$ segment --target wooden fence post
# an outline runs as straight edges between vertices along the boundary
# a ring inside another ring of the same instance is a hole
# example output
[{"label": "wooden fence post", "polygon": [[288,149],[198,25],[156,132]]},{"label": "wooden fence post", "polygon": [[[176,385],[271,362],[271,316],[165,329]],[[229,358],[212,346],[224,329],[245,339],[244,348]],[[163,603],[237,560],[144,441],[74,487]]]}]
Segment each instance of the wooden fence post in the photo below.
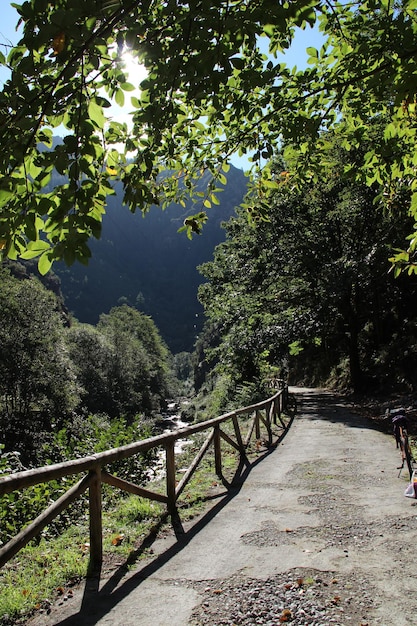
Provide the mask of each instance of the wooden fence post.
[{"label": "wooden fence post", "polygon": [[246,452],[239,426],[238,418],[235,414],[232,418],[235,432],[236,439],[239,447],[239,451],[242,459],[244,456],[246,459]]},{"label": "wooden fence post", "polygon": [[167,505],[168,511],[170,515],[174,514],[176,510],[176,480],[175,473],[176,475],[175,456],[175,439],[167,442],[165,447],[166,451],[166,481]]},{"label": "wooden fence post", "polygon": [[273,424],[276,425],[277,425],[277,403],[278,405],[277,399],[274,399],[272,403],[272,414]]},{"label": "wooden fence post", "polygon": [[220,478],[222,478],[222,469],[221,446],[221,442],[220,429],[219,425],[214,425],[214,435],[213,440],[215,459],[215,469],[216,475]]},{"label": "wooden fence post", "polygon": [[256,410],[255,425],[255,434],[256,440],[259,440],[260,438],[260,411],[258,410]]},{"label": "wooden fence post", "polygon": [[88,575],[93,576],[99,574],[101,569],[103,557],[102,532],[102,501],[101,478],[101,466],[97,465],[90,473],[91,477],[89,487],[89,517],[90,539],[90,559],[88,569]]},{"label": "wooden fence post", "polygon": [[265,411],[265,425],[267,429],[268,435],[268,442],[270,446],[272,443],[273,438],[272,433],[272,425],[271,427],[272,422],[271,417],[273,409],[273,402],[271,402],[269,406],[266,406]]}]

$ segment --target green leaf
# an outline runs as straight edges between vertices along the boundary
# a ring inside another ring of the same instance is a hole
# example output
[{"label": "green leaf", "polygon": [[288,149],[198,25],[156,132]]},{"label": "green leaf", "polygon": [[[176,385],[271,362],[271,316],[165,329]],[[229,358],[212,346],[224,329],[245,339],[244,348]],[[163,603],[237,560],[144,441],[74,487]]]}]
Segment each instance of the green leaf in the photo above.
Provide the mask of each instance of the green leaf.
[{"label": "green leaf", "polygon": [[267,179],[263,179],[262,182],[262,183],[266,188],[271,189],[277,189],[281,186],[280,185],[277,181]]},{"label": "green leaf", "polygon": [[[31,259],[36,257],[51,249],[50,248],[50,244],[42,240],[38,240],[33,242],[29,242],[26,251],[19,256],[24,259]],[[50,270],[46,270],[45,274],[46,272]]]},{"label": "green leaf", "polygon": [[245,68],[246,64],[245,60],[241,57],[234,57],[230,59],[230,61],[232,65],[235,69],[241,70]]},{"label": "green leaf", "polygon": [[263,27],[263,32],[270,38],[272,38],[274,34],[276,27],[274,24],[265,24]]},{"label": "green leaf", "polygon": [[318,52],[316,48],[312,47],[307,47],[306,51],[309,56],[314,58],[317,59],[318,57]]},{"label": "green leaf", "polygon": [[105,119],[103,112],[102,107],[97,104],[95,100],[90,100],[88,107],[88,111],[89,117],[96,127],[100,128],[100,129],[104,127]]},{"label": "green leaf", "polygon": [[38,264],[38,268],[39,272],[41,275],[45,275],[48,273],[52,266],[52,261],[51,256],[49,251],[47,251],[42,254],[39,259]]},{"label": "green leaf", "polygon": [[123,107],[125,102],[125,96],[123,91],[122,90],[118,90],[115,94],[115,102],[119,105],[117,106]]},{"label": "green leaf", "polygon": [[0,207],[5,206],[14,196],[14,192],[6,189],[0,189]]}]

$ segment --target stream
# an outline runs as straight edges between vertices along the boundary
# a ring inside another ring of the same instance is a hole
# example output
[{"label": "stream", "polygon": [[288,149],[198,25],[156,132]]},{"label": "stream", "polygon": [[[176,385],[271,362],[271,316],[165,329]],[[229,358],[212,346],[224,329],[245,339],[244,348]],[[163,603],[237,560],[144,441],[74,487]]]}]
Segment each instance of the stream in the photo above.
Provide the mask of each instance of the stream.
[{"label": "stream", "polygon": [[[169,402],[167,406],[167,410],[157,422],[157,427],[161,434],[168,434],[176,430],[189,426],[189,422],[183,421],[181,418],[181,407],[185,406],[189,401],[183,400],[179,402]],[[157,457],[149,473],[149,477],[153,480],[163,478],[165,475],[165,452],[163,449],[158,452]],[[191,443],[191,441],[186,439],[176,439],[174,448],[176,459],[183,451],[185,447]],[[181,472],[181,468],[177,471]]]}]

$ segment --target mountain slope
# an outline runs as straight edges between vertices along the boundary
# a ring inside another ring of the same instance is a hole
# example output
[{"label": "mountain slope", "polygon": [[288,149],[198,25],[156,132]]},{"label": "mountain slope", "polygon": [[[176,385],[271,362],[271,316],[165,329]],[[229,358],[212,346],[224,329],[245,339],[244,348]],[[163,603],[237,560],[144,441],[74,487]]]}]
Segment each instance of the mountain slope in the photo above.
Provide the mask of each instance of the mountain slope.
[{"label": "mountain slope", "polygon": [[195,207],[172,205],[165,211],[153,206],[144,219],[140,213],[132,215],[121,202],[121,188],[116,196],[109,197],[101,239],[91,241],[92,257],[87,267],[77,264],[69,268],[61,263],[53,265],[62,282],[62,289],[67,307],[80,322],[96,324],[101,313],[107,313],[112,307],[124,302],[133,306],[151,316],[172,352],[191,351],[196,337],[202,326],[202,308],[197,299],[197,289],[203,278],[196,269],[199,264],[211,260],[214,247],[226,238],[221,223],[233,215],[235,207],[240,204],[246,191],[247,180],[241,170],[231,168],[225,189],[219,194],[220,206],[209,211],[209,220],[202,233],[189,240],[184,233],[177,232],[186,217],[200,209]]}]

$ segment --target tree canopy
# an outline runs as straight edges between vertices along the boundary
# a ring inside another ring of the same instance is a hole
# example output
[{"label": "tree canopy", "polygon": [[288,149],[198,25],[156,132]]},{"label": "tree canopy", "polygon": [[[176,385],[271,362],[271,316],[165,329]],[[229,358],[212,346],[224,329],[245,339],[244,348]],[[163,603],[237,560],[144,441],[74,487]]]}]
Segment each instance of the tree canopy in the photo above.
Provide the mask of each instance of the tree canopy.
[{"label": "tree canopy", "polygon": [[[213,2],[161,0],[92,0],[83,3],[76,0],[27,0],[16,7],[20,15],[21,39],[10,51],[3,45],[0,61],[11,73],[0,94],[0,243],[4,256],[29,258],[39,256],[39,270],[46,273],[54,259],[88,261],[88,238],[99,237],[106,199],[118,179],[123,182],[124,202],[133,210],[146,211],[150,205],[183,202],[184,194],[191,194],[196,202],[196,214],[183,225],[188,232],[199,232],[206,218],[205,211],[217,203],[216,187],[225,180],[232,153],[250,153],[257,174],[255,189],[262,202],[256,202],[256,216],[262,218],[269,192],[283,181],[272,176],[269,163],[274,152],[284,146],[292,149],[291,171],[281,174],[296,185],[298,179],[319,177],[322,165],[328,166],[325,131],[336,126],[346,149],[357,146],[367,137],[369,119],[383,119],[381,134],[369,150],[362,168],[353,173],[369,184],[378,183],[382,195],[394,210],[399,189],[408,189],[412,214],[417,214],[417,183],[415,178],[417,34],[416,0],[348,2],[326,1],[217,0]],[[314,26],[324,35],[321,49],[307,48],[308,69],[289,68],[284,57],[298,29],[308,32]],[[124,69],[123,56],[127,49],[148,70],[140,85],[140,93],[131,94],[136,86]],[[130,127],[111,119],[110,105],[114,102],[132,110]],[[417,236],[411,234],[408,251],[397,252],[396,261],[414,271],[413,257]],[[213,179],[204,192],[195,187],[199,176],[208,171]],[[53,142],[53,135],[64,134],[62,143]]]},{"label": "tree canopy", "polygon": [[[289,373],[291,382],[321,385],[331,382],[360,391],[373,385],[415,387],[414,367],[416,339],[414,329],[415,276],[396,279],[386,270],[390,244],[398,245],[410,225],[387,213],[382,203],[377,201],[378,185],[367,186],[354,181],[342,181],[338,174],[339,168],[352,160],[352,153],[341,148],[337,138],[330,134],[327,138],[336,167],[330,168],[319,183],[306,183],[302,189],[290,191],[283,186],[274,193],[268,221],[260,228],[252,229],[242,211],[227,223],[227,241],[216,248],[213,261],[200,267],[208,282],[200,286],[199,293],[208,321],[197,345],[199,385],[205,380],[200,375],[211,366],[234,384],[263,381],[278,372],[285,376]],[[359,167],[368,150],[365,144],[362,151],[356,154],[355,162]]]},{"label": "tree canopy", "polygon": [[79,391],[74,368],[65,349],[63,316],[59,311],[55,295],[44,287],[33,276],[18,280],[3,268],[0,271],[0,337],[2,348],[0,359],[0,424],[1,434],[0,443],[4,443],[9,447],[18,444],[31,450],[36,448],[38,432],[51,428],[52,423],[59,425],[72,414],[79,401]]}]

